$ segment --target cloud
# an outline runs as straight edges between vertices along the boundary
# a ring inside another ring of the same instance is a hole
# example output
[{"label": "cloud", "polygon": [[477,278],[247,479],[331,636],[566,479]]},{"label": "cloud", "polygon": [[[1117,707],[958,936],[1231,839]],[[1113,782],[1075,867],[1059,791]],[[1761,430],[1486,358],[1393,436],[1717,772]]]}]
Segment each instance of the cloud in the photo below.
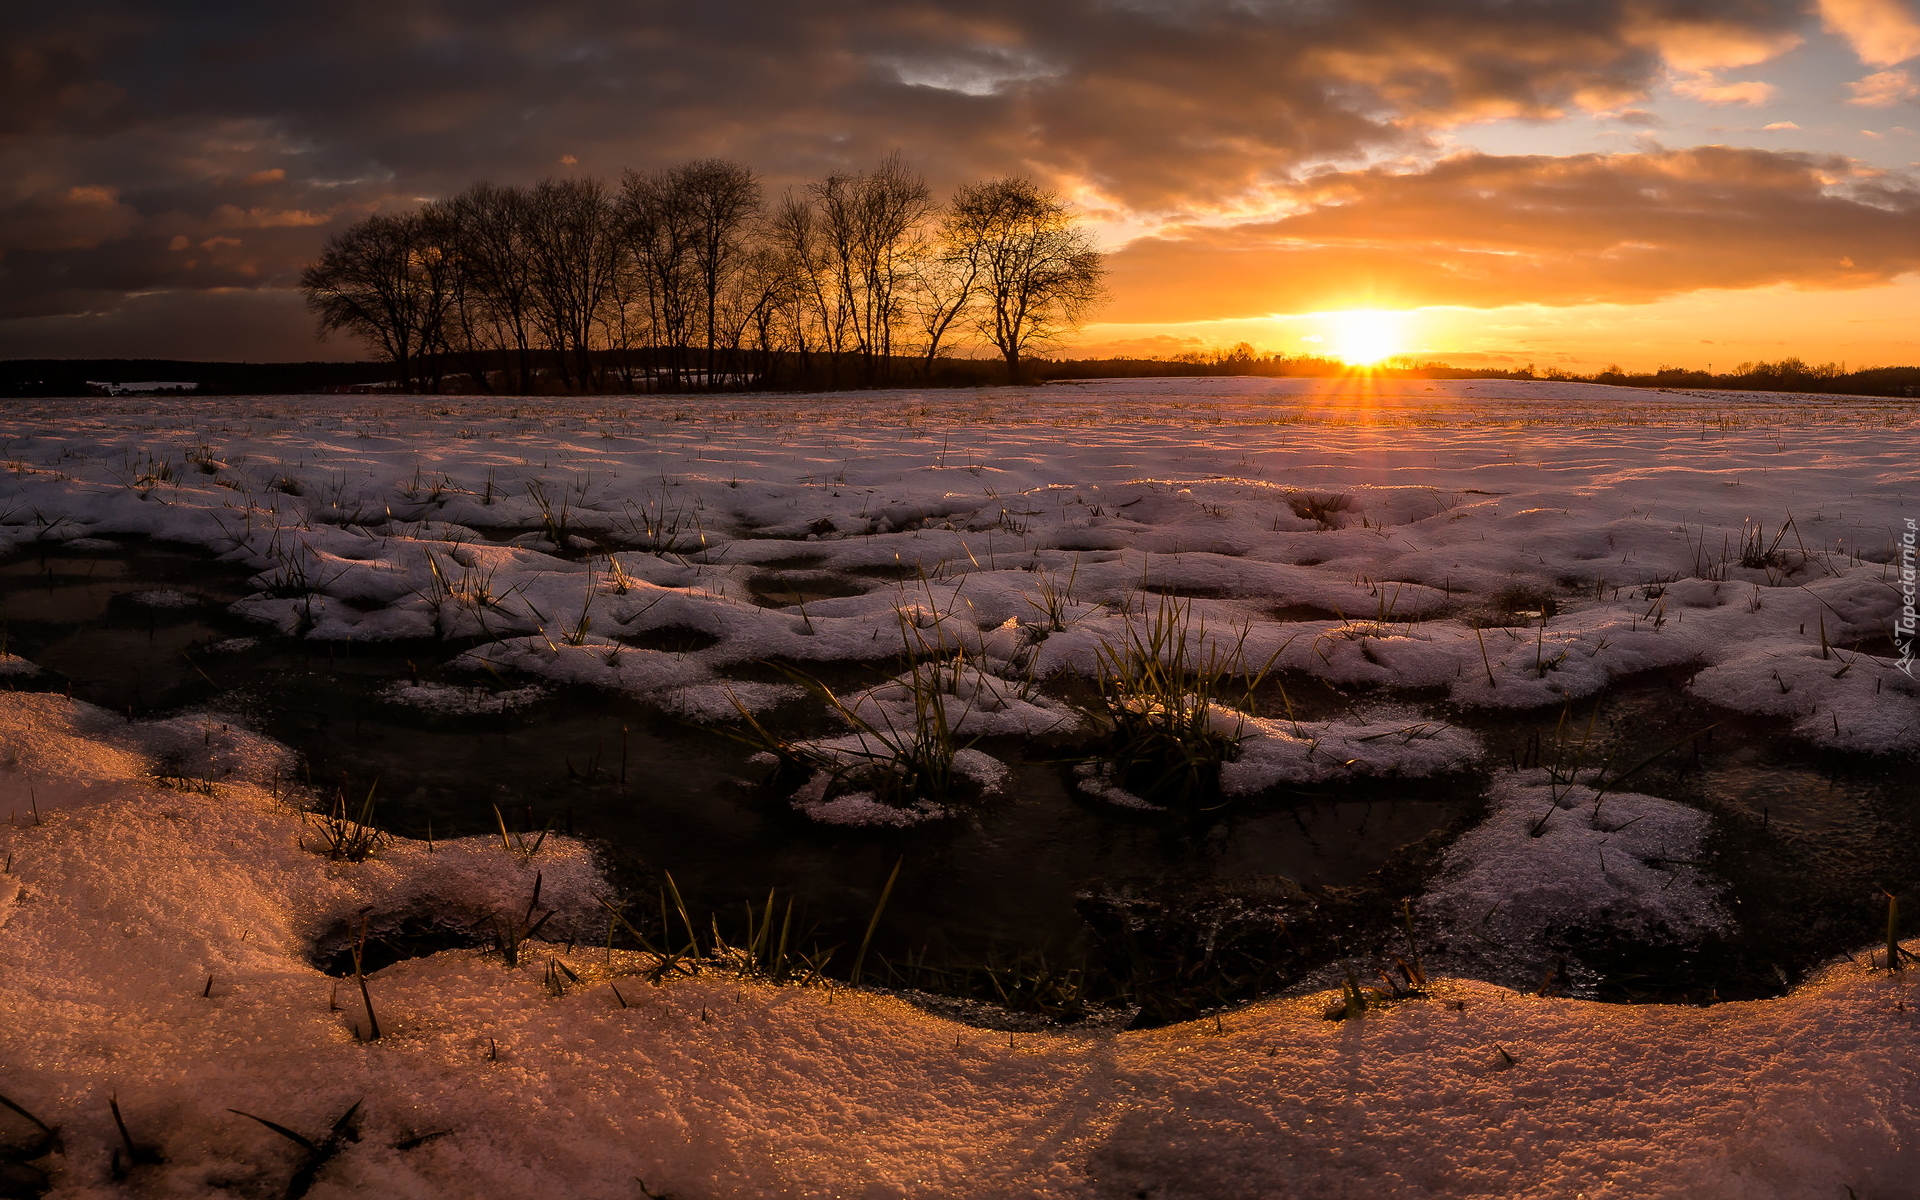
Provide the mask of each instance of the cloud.
[{"label": "cloud", "polygon": [[28,194],[0,208],[0,261],[7,251],[28,248],[56,251],[93,249],[108,241],[126,236],[140,220],[136,210],[120,202],[114,189],[96,185],[80,185],[57,190],[49,189]]},{"label": "cloud", "polygon": [[1804,39],[1796,29],[1752,21],[1752,12],[1714,12],[1711,5],[1691,12],[1654,5],[1628,5],[1627,37],[1652,47],[1670,66],[1680,71],[1694,73],[1749,66],[1765,62],[1801,44]]},{"label": "cloud", "polygon": [[[327,5],[207,5],[197,0],[74,0],[10,17],[0,80],[0,314],[112,313],[114,289],[177,293],[212,287],[285,286],[339,223],[487,179],[527,183],[559,170],[612,174],[712,154],[752,163],[774,189],[904,149],[939,187],[1008,171],[1039,176],[1109,212],[1151,224],[1261,209],[1318,164],[1433,155],[1439,131],[1482,120],[1631,111],[1677,69],[1718,102],[1755,103],[1759,84],[1721,83],[1710,73],[1752,65],[1793,46],[1806,20],[1801,0],[1349,0],[737,0],[721,5],[632,4],[631,0],[548,0],[538,5],[470,5],[451,0],[338,0]],[[71,196],[91,187],[114,195],[116,209],[97,212]]]},{"label": "cloud", "polygon": [[95,303],[68,315],[32,317],[0,321],[0,358],[59,358],[114,357],[200,360],[311,361],[352,361],[364,358],[364,350],[349,338],[318,339],[297,290],[250,289],[190,289],[95,296]]},{"label": "cloud", "polygon": [[1826,27],[1840,34],[1851,44],[1861,61],[1874,66],[1891,66],[1920,54],[1920,16],[1906,0],[1819,0],[1819,12]]},{"label": "cloud", "polygon": [[1114,305],[1101,319],[1117,322],[1204,320],[1345,308],[1459,305],[1638,303],[1709,288],[1869,286],[1920,269],[1920,194],[1845,159],[1708,146],[1694,150],[1567,157],[1463,155],[1415,173],[1379,169],[1328,174],[1302,183],[1292,193],[1300,211],[1281,220],[1226,229],[1193,228],[1133,243],[1112,257]]},{"label": "cloud", "polygon": [[1869,107],[1889,107],[1920,98],[1920,81],[1916,81],[1906,70],[1889,68],[1848,84],[1852,96],[1846,103]]},{"label": "cloud", "polygon": [[1770,101],[1776,93],[1774,86],[1763,82],[1751,81],[1723,83],[1709,72],[1676,79],[1672,86],[1675,93],[1712,105],[1742,104],[1752,106],[1762,105]]}]

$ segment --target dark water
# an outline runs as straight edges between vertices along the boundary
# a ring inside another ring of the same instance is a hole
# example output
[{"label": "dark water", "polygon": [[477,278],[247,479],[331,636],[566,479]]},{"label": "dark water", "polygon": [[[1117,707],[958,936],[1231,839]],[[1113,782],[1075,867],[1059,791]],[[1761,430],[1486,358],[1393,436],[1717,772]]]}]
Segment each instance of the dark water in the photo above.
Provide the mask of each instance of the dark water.
[{"label": "dark water", "polygon": [[[1024,760],[1013,743],[982,743],[1015,766],[1015,784],[959,818],[901,830],[850,829],[813,823],[765,787],[746,747],[711,731],[675,722],[622,695],[560,688],[518,714],[442,718],[379,700],[380,689],[407,679],[499,686],[485,676],[446,668],[461,648],[440,644],[316,644],[281,637],[223,611],[226,604],[251,592],[245,572],[184,549],[132,543],[121,553],[49,551],[0,564],[0,619],[14,648],[50,673],[18,685],[69,690],[75,697],[139,716],[206,704],[236,710],[303,754],[306,782],[322,795],[376,793],[380,824],[411,837],[497,833],[496,805],[517,830],[553,828],[605,840],[621,881],[644,890],[660,869],[670,870],[693,909],[721,912],[724,923],[772,889],[796,898],[801,918],[825,944],[856,942],[896,861],[903,863],[875,947],[881,955],[975,960],[998,950],[1074,955],[1088,946],[1081,896],[1116,887],[1171,895],[1275,876],[1311,887],[1360,885],[1399,849],[1457,824],[1478,805],[1476,781],[1346,790],[1238,805],[1198,821],[1124,812],[1076,795],[1063,762]],[[164,588],[202,601],[190,607],[154,607],[135,598]],[[236,637],[259,639],[239,652],[215,648]]]},{"label": "dark water", "polygon": [[[224,610],[250,591],[246,572],[187,549],[132,542],[118,552],[45,551],[0,563],[0,625],[9,646],[49,672],[13,686],[51,688],[136,716],[207,704],[238,711],[299,752],[316,796],[377,794],[379,824],[414,837],[497,833],[496,805],[516,829],[570,831],[604,841],[618,882],[650,903],[662,870],[670,871],[703,926],[709,913],[734,932],[770,889],[791,898],[810,945],[857,944],[888,872],[902,868],[874,945],[886,963],[1074,962],[1123,991],[1154,980],[1166,1019],[1273,988],[1317,965],[1379,945],[1400,896],[1414,893],[1448,840],[1479,814],[1482,777],[1386,782],[1277,794],[1186,817],[1121,811],[1073,792],[1064,748],[982,744],[1015,767],[1014,786],[958,818],[898,831],[825,827],[794,813],[732,739],[668,719],[621,695],[561,688],[517,714],[441,718],[381,701],[380,689],[407,678],[492,687],[524,685],[449,669],[461,647],[437,643],[321,645],[277,636]],[[1872,937],[1880,888],[1911,889],[1920,879],[1920,790],[1913,764],[1815,753],[1766,722],[1728,716],[1692,700],[1682,672],[1622,683],[1604,701],[1590,754],[1626,762],[1675,744],[1624,786],[1699,805],[1718,817],[1716,857],[1744,926],[1739,936],[1672,961],[1638,947],[1595,946],[1595,965],[1620,977],[1617,999],[1689,999],[1764,994],[1824,956]],[[1448,715],[1483,736],[1495,761],[1525,761],[1550,742],[1559,713]],[[1308,680],[1290,680],[1289,699],[1308,717],[1336,712],[1354,698]],[[199,603],[157,608],[139,597],[164,589]],[[799,708],[774,719],[801,733],[810,718]],[[1571,716],[1583,728],[1590,701]]]}]

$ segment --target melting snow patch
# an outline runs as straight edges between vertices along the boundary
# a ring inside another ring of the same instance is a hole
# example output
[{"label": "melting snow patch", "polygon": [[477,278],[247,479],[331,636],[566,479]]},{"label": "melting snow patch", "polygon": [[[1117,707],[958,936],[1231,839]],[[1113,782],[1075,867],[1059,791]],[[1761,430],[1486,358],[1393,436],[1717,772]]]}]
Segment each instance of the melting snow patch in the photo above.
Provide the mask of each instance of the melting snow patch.
[{"label": "melting snow patch", "polygon": [[1086,762],[1075,766],[1076,785],[1085,794],[1123,808],[1157,812],[1166,811],[1165,806],[1155,804],[1120,786],[1115,779],[1112,764],[1101,762]]},{"label": "melting snow patch", "polygon": [[668,690],[657,697],[657,702],[664,711],[699,723],[707,724],[738,719],[742,709],[756,716],[806,694],[806,690],[796,685],[740,681],[730,681],[725,683],[696,684]]},{"label": "melting snow patch", "polygon": [[[835,785],[858,782],[905,769],[895,763],[907,744],[866,732],[843,737],[798,743],[796,748],[810,756],[833,763],[833,768],[816,770],[792,797],[793,808],[816,820],[831,824],[907,826],[950,816],[950,806],[922,798],[910,804],[888,804],[867,790],[834,793]],[[953,751],[952,772],[985,795],[1003,790],[1011,772],[1005,764],[985,753],[968,747]],[[753,760],[771,765],[774,756],[762,753]]]},{"label": "melting snow patch", "polygon": [[387,702],[443,716],[476,715],[496,715],[520,710],[535,703],[547,694],[544,688],[532,685],[494,692],[480,687],[465,687],[426,682],[401,681],[382,689],[378,696]]},{"label": "melting snow patch", "polygon": [[881,826],[904,827],[942,818],[949,814],[945,808],[927,801],[920,801],[907,808],[880,802],[872,793],[852,793],[830,799],[816,798],[824,793],[826,784],[823,778],[809,783],[793,799],[793,807],[818,823],[847,826]]},{"label": "melting snow patch", "polygon": [[1445,940],[1447,953],[1465,963],[1487,964],[1496,974],[1538,982],[1540,965],[1564,950],[1567,933],[1602,930],[1636,940],[1684,945],[1733,928],[1720,899],[1720,886],[1698,866],[1710,823],[1705,813],[1667,800],[1639,794],[1603,794],[1582,785],[1550,783],[1544,770],[1502,776],[1491,790],[1492,808],[1484,822],[1454,842],[1421,906],[1425,918]]},{"label": "melting snow patch", "polygon": [[0,651],[0,677],[26,677],[38,674],[41,669],[38,665],[23,657],[9,652]]},{"label": "melting snow patch", "polygon": [[1309,784],[1347,776],[1423,777],[1463,769],[1481,756],[1480,742],[1471,733],[1408,708],[1383,706],[1349,719],[1320,722],[1299,722],[1282,719],[1244,718],[1237,758],[1221,767],[1221,789],[1231,794],[1249,794],[1280,784]]},{"label": "melting snow patch", "polygon": [[952,734],[971,736],[1034,736],[1078,730],[1082,721],[1074,710],[1027,687],[969,665],[922,664],[916,672],[910,672],[860,694],[847,705],[854,715],[881,730],[911,730],[919,717],[918,708],[930,702],[939,704]]},{"label": "melting snow patch", "polygon": [[134,602],[145,607],[160,609],[176,609],[196,607],[201,604],[200,598],[177,590],[169,589],[153,589],[136,592],[131,596]]}]

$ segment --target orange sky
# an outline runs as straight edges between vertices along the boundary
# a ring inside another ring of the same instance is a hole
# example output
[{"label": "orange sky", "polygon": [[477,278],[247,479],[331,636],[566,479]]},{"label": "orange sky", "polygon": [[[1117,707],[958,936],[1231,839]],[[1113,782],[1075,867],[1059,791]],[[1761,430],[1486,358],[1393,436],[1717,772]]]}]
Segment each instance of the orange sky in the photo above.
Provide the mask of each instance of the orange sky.
[{"label": "orange sky", "polygon": [[[1801,357],[1813,362],[1839,361],[1849,367],[1920,364],[1920,282],[1910,277],[1889,285],[1842,291],[1807,291],[1786,287],[1701,291],[1643,304],[1513,305],[1484,308],[1434,306],[1397,310],[1399,337],[1392,353],[1468,366],[1517,367],[1527,364],[1590,373],[1612,364],[1634,371],[1672,365],[1725,372],[1743,362]],[[1265,353],[1340,355],[1340,310],[1324,312],[1185,322],[1098,322],[1087,326],[1071,353],[1091,356],[1128,355],[1161,356],[1249,343]]]}]

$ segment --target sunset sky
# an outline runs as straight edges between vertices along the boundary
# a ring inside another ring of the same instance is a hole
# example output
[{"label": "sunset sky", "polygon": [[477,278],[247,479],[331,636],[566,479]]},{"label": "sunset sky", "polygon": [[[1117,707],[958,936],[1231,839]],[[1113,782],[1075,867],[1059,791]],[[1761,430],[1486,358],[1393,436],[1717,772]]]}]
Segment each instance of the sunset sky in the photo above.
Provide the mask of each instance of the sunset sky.
[{"label": "sunset sky", "polygon": [[1337,351],[1344,310],[1384,309],[1399,351],[1466,364],[1717,368],[1790,355],[1857,366],[1920,362],[1920,5],[1904,0],[1467,0],[1445,3],[1315,0],[717,0],[702,4],[559,0],[536,4],[345,0],[325,5],[74,1],[0,16],[0,357],[358,358],[357,343],[316,341],[293,282],[328,235],[371,211],[407,206],[485,178],[508,183],[729,155],[758,169],[770,190],[900,149],[941,191],[966,178],[1028,173],[1073,197],[1110,252],[1112,299],[1080,337],[1078,352],[1163,354],[1246,342],[1284,353]]}]

